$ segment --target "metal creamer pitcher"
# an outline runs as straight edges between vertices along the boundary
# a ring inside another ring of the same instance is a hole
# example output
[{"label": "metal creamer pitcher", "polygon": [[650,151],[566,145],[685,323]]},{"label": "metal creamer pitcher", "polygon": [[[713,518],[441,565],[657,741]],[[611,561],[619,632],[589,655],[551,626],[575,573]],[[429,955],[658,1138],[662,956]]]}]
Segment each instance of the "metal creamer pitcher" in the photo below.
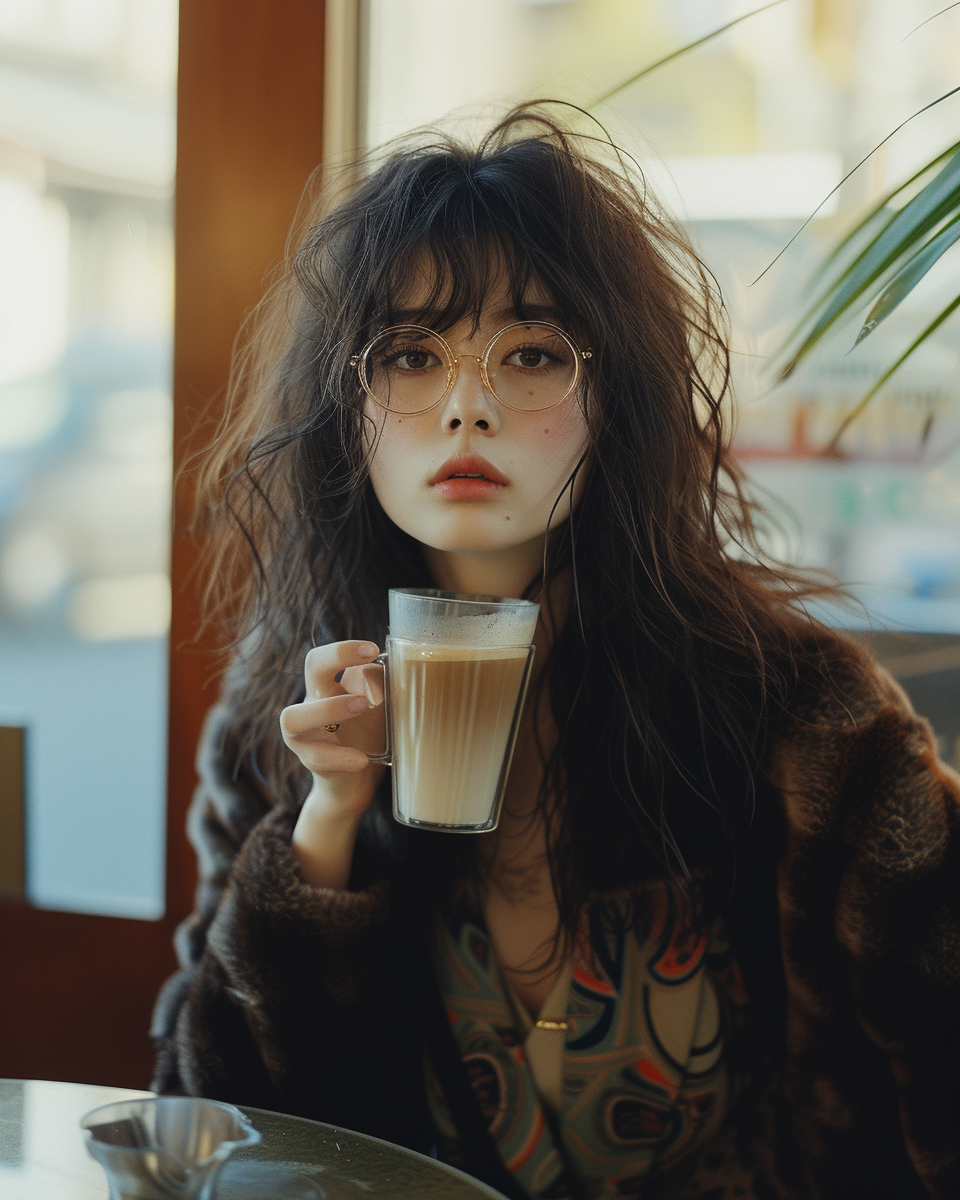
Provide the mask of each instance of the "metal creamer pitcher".
[{"label": "metal creamer pitcher", "polygon": [[189,1097],[162,1097],[124,1101],[100,1107],[87,1114],[80,1122],[89,1154],[105,1168],[112,1200],[212,1200],[217,1175],[234,1150],[260,1142],[260,1136],[240,1110],[226,1103]]}]

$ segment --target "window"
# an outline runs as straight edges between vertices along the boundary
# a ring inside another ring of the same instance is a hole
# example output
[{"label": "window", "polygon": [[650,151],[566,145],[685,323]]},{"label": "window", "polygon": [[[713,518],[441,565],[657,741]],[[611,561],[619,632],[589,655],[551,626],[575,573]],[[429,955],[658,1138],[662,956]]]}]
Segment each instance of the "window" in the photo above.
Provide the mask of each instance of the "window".
[{"label": "window", "polygon": [[27,891],[38,906],[146,918],[162,915],[171,432],[170,378],[173,274],[171,203],[175,146],[176,5],[173,0],[15,0],[0,7],[0,702],[0,723],[26,728]]}]

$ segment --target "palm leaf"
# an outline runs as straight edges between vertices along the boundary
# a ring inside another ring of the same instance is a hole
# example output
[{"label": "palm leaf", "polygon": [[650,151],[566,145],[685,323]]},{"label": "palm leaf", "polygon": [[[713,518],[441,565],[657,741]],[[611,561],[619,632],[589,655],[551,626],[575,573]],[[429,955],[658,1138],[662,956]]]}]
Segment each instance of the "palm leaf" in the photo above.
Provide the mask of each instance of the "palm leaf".
[{"label": "palm leaf", "polygon": [[827,448],[829,450],[835,449],[844,432],[863,411],[869,402],[890,378],[928,337],[960,306],[960,295],[957,295],[945,308],[921,333],[887,370],[879,378],[840,424]]},{"label": "palm leaf", "polygon": [[934,167],[960,150],[960,141],[949,147],[880,199],[848,233],[844,235],[829,254],[821,268],[821,274],[826,273],[830,266],[841,258],[844,251],[855,241],[865,242],[874,238],[873,230],[877,223],[883,223],[890,219],[891,212],[890,205],[893,200],[923,177],[929,174]]},{"label": "palm leaf", "polygon": [[[960,91],[960,84],[913,113],[898,125],[855,165],[823,199],[788,241],[754,281],[755,283],[767,273],[799,236],[823,206],[856,172],[874,153],[910,122],[917,117]],[[942,156],[938,156],[933,162],[939,161]],[[932,164],[928,164],[924,170],[929,169]]]},{"label": "palm leaf", "polygon": [[782,372],[781,378],[786,378],[796,366],[837,322],[849,307],[943,222],[960,214],[960,150],[957,150],[935,177],[911,201],[898,211],[830,286],[801,324],[802,329],[815,316],[814,322]]},{"label": "palm leaf", "polygon": [[714,29],[705,35],[673,51],[653,62],[612,88],[603,93],[585,106],[587,111],[610,100],[613,96],[657,69],[713,39],[736,25],[785,2],[785,0],[771,0],[771,2],[733,19]]},{"label": "palm leaf", "polygon": [[889,263],[932,228],[960,203],[960,149],[958,149],[930,182],[900,210],[893,214],[888,223],[858,256],[848,269],[848,288],[859,286],[867,276],[876,277],[877,264]]},{"label": "palm leaf", "polygon": [[951,9],[957,7],[958,3],[952,3],[927,18],[912,29],[901,41],[905,40],[927,24]]},{"label": "palm leaf", "polygon": [[[858,345],[908,296],[928,271],[960,237],[960,143],[953,144],[892,191],[839,242],[819,270],[821,279],[833,271],[834,276],[785,342],[782,352],[790,351],[790,358],[779,377],[785,379],[860,298],[873,298],[873,303],[853,345]],[[847,428],[863,411],[867,404],[927,338],[960,306],[960,294],[951,301],[867,391],[838,428],[827,449],[834,448]],[[941,163],[940,170],[906,205],[888,217],[892,200]],[[960,91],[958,86],[915,112],[878,144],[882,145],[911,120]],[[772,262],[776,262],[801,231],[797,232]]]},{"label": "palm leaf", "polygon": [[872,308],[855,341],[854,347],[860,344],[901,303],[948,248],[960,238],[960,215],[958,215],[901,269],[884,290]]}]

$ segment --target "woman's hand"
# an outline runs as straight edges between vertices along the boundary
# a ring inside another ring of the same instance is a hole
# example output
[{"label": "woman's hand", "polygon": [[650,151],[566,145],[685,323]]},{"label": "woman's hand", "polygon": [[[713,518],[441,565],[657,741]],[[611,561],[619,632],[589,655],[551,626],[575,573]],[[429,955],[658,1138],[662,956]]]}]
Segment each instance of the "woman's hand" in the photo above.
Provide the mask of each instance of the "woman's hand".
[{"label": "woman's hand", "polygon": [[[294,830],[293,846],[306,881],[317,886],[346,888],[359,819],[372,801],[384,767],[370,762],[368,755],[382,753],[385,743],[381,668],[366,668],[380,651],[370,642],[348,641],[310,649],[305,662],[306,695],[303,702],[285,708],[279,716],[283,740],[313,776],[313,784]],[[339,725],[333,733],[323,726]]]}]

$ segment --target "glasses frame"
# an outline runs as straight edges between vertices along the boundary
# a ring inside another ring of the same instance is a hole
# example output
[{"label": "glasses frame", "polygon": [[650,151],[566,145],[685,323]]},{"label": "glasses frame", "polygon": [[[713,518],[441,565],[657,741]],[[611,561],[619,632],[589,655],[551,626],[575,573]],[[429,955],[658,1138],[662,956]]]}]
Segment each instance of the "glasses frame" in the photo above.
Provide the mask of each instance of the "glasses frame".
[{"label": "glasses frame", "polygon": [[[419,415],[432,410],[445,401],[457,383],[460,359],[469,358],[478,362],[482,384],[503,407],[518,412],[538,412],[547,411],[565,402],[576,389],[583,374],[583,363],[592,358],[592,349],[580,350],[569,334],[553,323],[544,321],[516,321],[508,324],[496,332],[487,343],[482,356],[464,354],[454,355],[451,347],[439,333],[426,327],[413,324],[405,324],[388,327],[380,331],[366,344],[361,352],[350,357],[350,365],[356,369],[364,392],[384,411],[412,415]],[[497,340],[511,329],[534,326],[551,330],[565,341],[573,352],[575,368],[573,380],[564,395],[557,401],[539,408],[519,408],[508,403],[501,398],[491,384],[487,369],[489,356]],[[410,330],[436,339],[446,352],[448,363],[447,382],[444,390],[436,401],[422,409],[404,410],[392,408],[381,402],[369,386],[366,369],[368,353],[376,342],[386,335],[401,330]]]}]

